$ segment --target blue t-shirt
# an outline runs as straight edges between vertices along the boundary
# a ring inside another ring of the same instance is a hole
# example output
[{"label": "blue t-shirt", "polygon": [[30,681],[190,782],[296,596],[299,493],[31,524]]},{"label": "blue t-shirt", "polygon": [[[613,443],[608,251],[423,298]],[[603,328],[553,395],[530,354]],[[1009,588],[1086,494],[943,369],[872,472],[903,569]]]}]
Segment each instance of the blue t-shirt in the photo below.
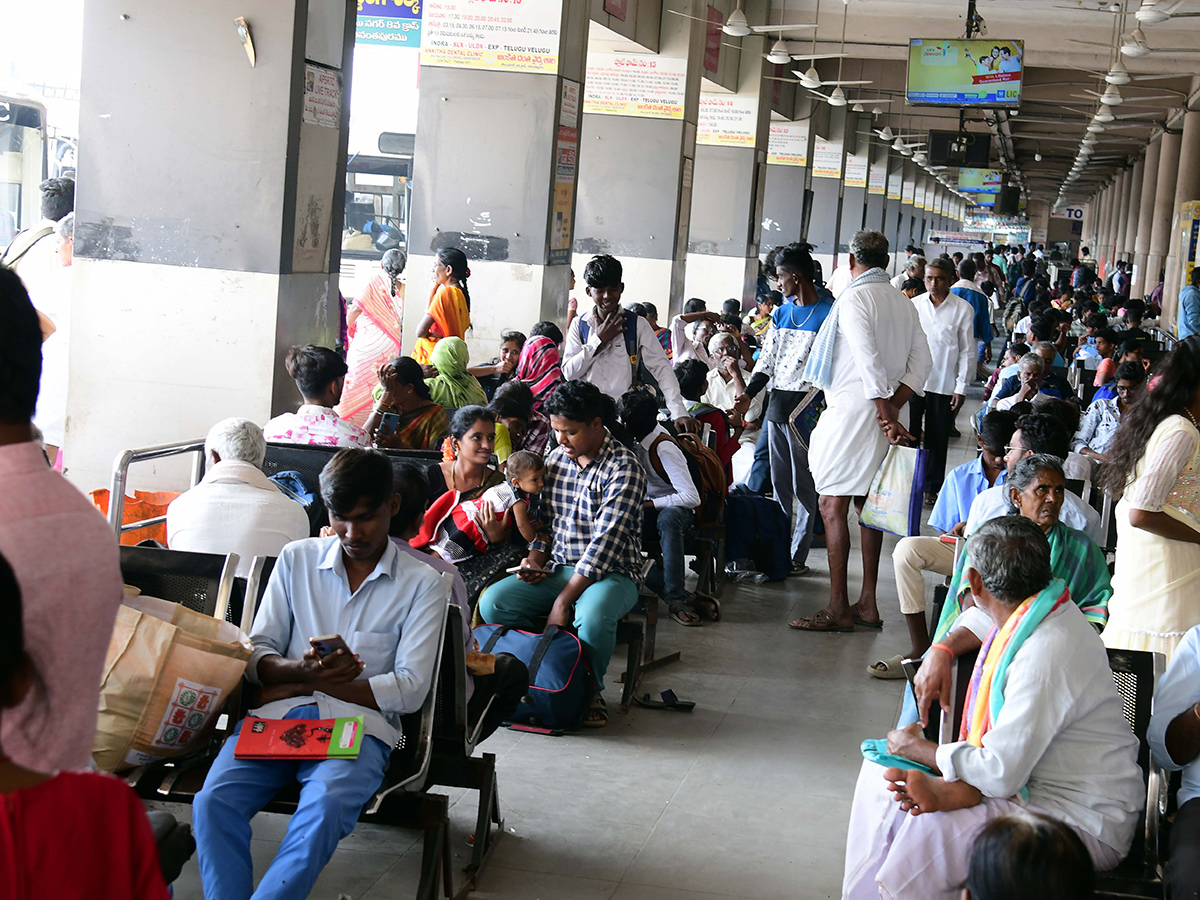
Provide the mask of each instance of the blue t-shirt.
[{"label": "blue t-shirt", "polygon": [[[983,468],[982,455],[973,460],[956,467],[947,474],[932,511],[929,521],[929,525],[943,532],[949,532],[958,523],[967,521],[972,503],[976,497],[990,486]],[[1005,479],[1006,471],[1002,470],[995,483],[1000,485]]]}]

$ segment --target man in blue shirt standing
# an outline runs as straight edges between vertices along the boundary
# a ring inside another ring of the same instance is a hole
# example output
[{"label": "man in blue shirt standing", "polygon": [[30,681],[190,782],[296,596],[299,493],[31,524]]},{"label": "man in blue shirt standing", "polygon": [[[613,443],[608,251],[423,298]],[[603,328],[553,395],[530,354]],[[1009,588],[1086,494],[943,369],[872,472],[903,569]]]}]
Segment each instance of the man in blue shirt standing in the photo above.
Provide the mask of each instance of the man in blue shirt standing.
[{"label": "man in blue shirt standing", "polygon": [[[401,716],[420,709],[432,684],[448,598],[448,586],[430,566],[400,552],[389,539],[389,524],[401,501],[393,491],[393,470],[389,459],[377,450],[347,448],[340,450],[321,472],[320,489],[336,536],[295,541],[281,551],[252,627],[253,652],[246,672],[251,681],[261,685],[254,716],[269,719],[321,719],[362,716],[365,733],[358,758],[311,761],[234,758],[241,722],[216,758],[194,803],[193,817],[204,895],[234,900],[252,897],[305,898],[341,839],[352,831],[363,807],[381,785],[391,750],[401,736]],[[254,891],[250,821],[282,788],[297,781],[301,784],[300,800],[275,857]],[[312,637],[339,634],[349,648],[320,656],[309,643]]]},{"label": "man in blue shirt standing", "polygon": [[1178,328],[1178,336],[1181,341],[1194,334],[1200,333],[1200,265],[1191,270],[1189,282],[1181,291],[1179,297]]},{"label": "man in blue shirt standing", "polygon": [[[926,608],[924,573],[928,571],[947,576],[953,574],[955,545],[938,537],[917,536],[900,539],[892,555],[901,611],[905,617],[911,643],[911,652],[878,661],[868,667],[869,674],[882,679],[904,678],[900,663],[905,658],[920,658],[928,649],[930,641],[925,613]],[[1005,453],[1016,426],[1016,417],[1007,411],[992,411],[984,417],[980,431],[981,453],[976,459],[952,469],[946,477],[929,520],[931,526],[948,535],[962,538],[973,500],[983,491],[1004,481],[1006,472]]]}]

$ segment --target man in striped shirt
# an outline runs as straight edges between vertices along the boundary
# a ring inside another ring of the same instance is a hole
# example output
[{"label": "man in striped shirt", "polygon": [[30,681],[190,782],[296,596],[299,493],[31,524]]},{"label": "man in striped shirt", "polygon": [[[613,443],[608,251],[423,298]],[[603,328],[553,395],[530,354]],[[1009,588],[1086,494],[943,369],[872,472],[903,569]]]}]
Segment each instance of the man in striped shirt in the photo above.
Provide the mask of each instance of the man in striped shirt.
[{"label": "man in striped shirt", "polygon": [[636,456],[613,438],[601,420],[604,399],[599,389],[588,381],[565,381],[545,404],[558,446],[546,456],[545,485],[541,496],[541,519],[551,540],[540,537],[531,544],[520,573],[493,586],[480,597],[479,608],[483,621],[527,629],[534,627],[536,618],[548,616],[548,624],[575,627],[597,680],[597,694],[584,725],[598,728],[608,723],[603,698],[604,676],[614,649],[617,623],[636,604],[641,580],[641,529],[648,479]]}]

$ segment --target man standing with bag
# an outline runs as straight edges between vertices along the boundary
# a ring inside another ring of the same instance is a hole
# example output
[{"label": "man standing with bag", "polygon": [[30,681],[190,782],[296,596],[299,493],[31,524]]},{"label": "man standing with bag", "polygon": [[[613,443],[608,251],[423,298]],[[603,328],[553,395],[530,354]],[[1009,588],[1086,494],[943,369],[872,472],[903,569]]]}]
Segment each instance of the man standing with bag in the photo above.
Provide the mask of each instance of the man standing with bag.
[{"label": "man standing with bag", "polygon": [[875,595],[883,533],[862,526],[863,585],[857,604],[849,605],[847,581],[849,546],[848,516],[851,499],[860,511],[872,480],[887,455],[889,444],[912,438],[899,422],[900,409],[914,396],[920,396],[932,367],[928,344],[913,303],[890,285],[884,268],[889,261],[887,237],[877,231],[857,231],[850,244],[851,281],[838,299],[814,342],[805,371],[805,379],[825,392],[827,407],[813,431],[809,458],[826,530],[831,586],[830,604],[811,616],[788,623],[798,630],[850,632],[856,624],[877,628],[881,626]]}]

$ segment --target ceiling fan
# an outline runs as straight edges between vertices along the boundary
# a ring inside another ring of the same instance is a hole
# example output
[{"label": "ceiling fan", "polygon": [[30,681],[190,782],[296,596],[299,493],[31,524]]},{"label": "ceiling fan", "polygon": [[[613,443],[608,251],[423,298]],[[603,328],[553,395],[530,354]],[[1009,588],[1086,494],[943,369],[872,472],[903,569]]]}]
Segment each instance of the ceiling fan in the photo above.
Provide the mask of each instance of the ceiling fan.
[{"label": "ceiling fan", "polygon": [[1199,12],[1174,12],[1181,4],[1183,0],[1178,0],[1174,3],[1163,3],[1158,0],[1142,0],[1139,8],[1134,14],[1138,22],[1144,24],[1159,24],[1174,18],[1191,17],[1200,16]]},{"label": "ceiling fan", "polygon": [[[755,26],[749,25],[745,15],[741,8],[741,0],[738,0],[737,8],[731,12],[722,26],[722,31],[727,35],[735,37],[742,37],[754,34],[766,34],[787,31],[816,28],[816,24],[768,25]],[[675,9],[668,9],[667,12],[688,19],[708,23],[708,19],[697,16]]]}]

